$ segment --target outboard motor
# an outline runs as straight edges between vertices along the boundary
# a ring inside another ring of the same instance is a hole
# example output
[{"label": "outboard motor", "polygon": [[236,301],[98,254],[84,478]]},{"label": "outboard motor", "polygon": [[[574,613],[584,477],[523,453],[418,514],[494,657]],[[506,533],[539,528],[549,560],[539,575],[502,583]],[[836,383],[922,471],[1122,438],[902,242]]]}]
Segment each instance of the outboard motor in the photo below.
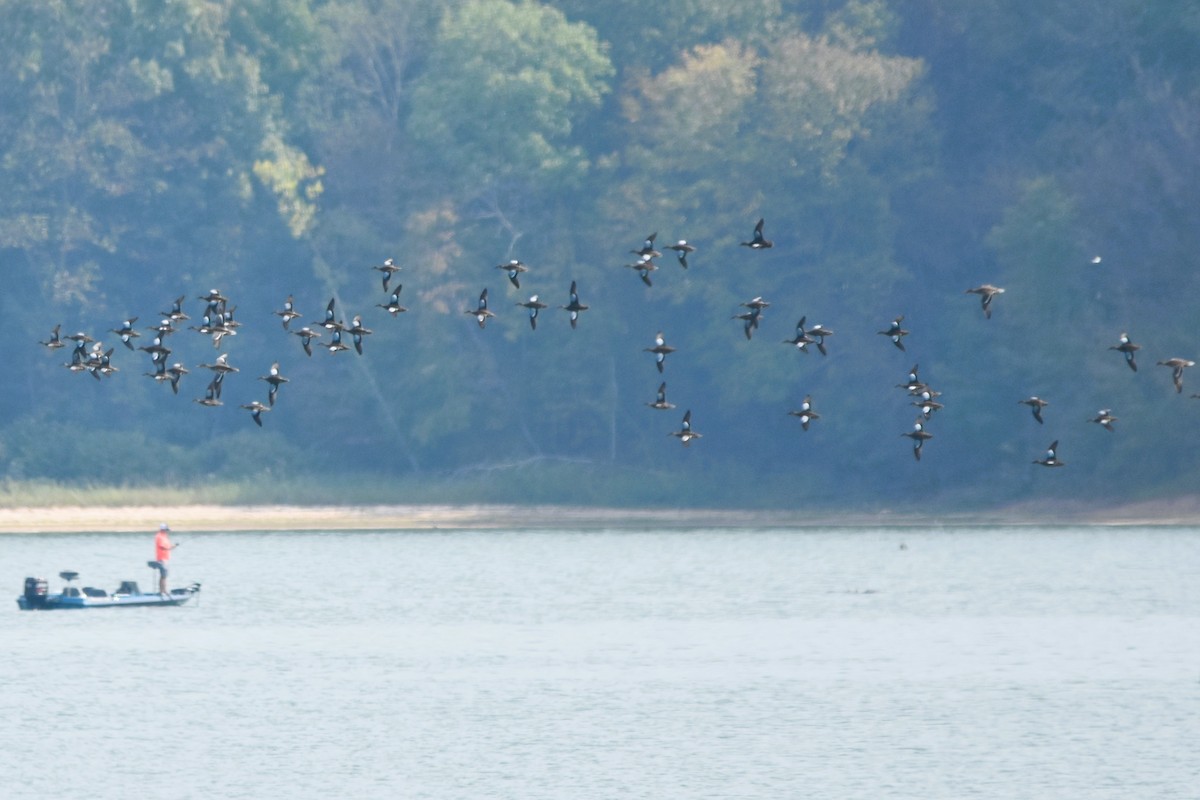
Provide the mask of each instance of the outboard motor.
[{"label": "outboard motor", "polygon": [[45,606],[48,593],[48,584],[46,580],[42,578],[30,577],[25,578],[24,596],[30,608],[40,608]]}]

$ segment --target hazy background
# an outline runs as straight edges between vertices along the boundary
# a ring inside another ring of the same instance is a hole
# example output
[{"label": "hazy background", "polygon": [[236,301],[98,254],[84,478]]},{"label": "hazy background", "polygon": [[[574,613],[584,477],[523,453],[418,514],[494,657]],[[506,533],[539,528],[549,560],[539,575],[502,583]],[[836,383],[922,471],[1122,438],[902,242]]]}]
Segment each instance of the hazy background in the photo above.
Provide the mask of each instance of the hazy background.
[{"label": "hazy background", "polygon": [[[0,301],[6,346],[0,409],[0,473],[12,487],[36,482],[199,487],[235,482],[245,500],[432,499],[623,504],[975,508],[1027,501],[1118,502],[1188,494],[1200,476],[1196,439],[1200,370],[1176,393],[1159,359],[1196,356],[1200,139],[1200,4],[1101,0],[974,2],[611,0],[536,2],[6,0],[0,3]],[[180,294],[194,325],[212,287],[229,296],[242,327],[220,347],[241,371],[226,381],[222,408],[198,407],[215,351],[208,337],[185,329],[170,337],[171,359],[191,368],[178,396],[148,378],[149,356],[125,350],[109,331],[133,315],[145,332]],[[341,319],[360,313],[371,330],[363,354],[306,354],[272,314],[292,294],[307,324],[336,296]],[[56,323],[105,341],[120,372],[101,381],[63,369],[70,351],[38,347]],[[944,401],[919,464],[906,438],[916,414],[899,385],[914,363]],[[649,232],[662,246],[684,237],[698,248],[685,272],[666,251],[648,289],[626,265]],[[275,360],[290,379],[259,430],[237,405],[267,396],[261,376]],[[834,329],[827,358],[785,346],[801,316]],[[389,317],[376,266],[392,256],[407,313]],[[750,342],[733,316],[758,294],[772,303]],[[989,321],[965,289],[987,282],[1006,287]],[[573,279],[589,309],[574,332],[560,309]],[[688,408],[703,439],[686,450],[668,436]],[[1110,349],[1123,329],[1142,347],[1136,374]],[[465,313],[486,286],[497,317],[482,331]],[[660,377],[646,348],[660,329],[676,348]],[[904,354],[876,333],[901,313],[911,334]],[[822,416],[806,433],[788,413],[809,393]],[[517,303],[535,292],[549,305],[534,332]],[[518,292],[494,266],[513,257],[530,265]],[[760,216],[775,247],[757,253],[741,246]],[[1034,393],[1051,401],[1040,426],[1017,401]],[[1065,470],[1031,465],[1056,438]],[[1085,421],[1103,407],[1120,417],[1113,434]],[[646,408],[663,378],[674,411]]]}]

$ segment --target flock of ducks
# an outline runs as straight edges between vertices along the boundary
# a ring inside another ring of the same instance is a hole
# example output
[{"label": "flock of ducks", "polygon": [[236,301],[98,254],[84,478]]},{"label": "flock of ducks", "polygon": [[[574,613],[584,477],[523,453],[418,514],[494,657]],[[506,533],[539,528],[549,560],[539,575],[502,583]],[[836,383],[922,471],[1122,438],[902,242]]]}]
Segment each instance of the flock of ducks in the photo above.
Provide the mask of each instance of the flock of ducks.
[{"label": "flock of ducks", "polygon": [[[138,317],[130,317],[109,331],[129,350],[146,352],[152,369],[144,374],[179,395],[181,379],[192,371],[180,361],[171,361],[171,340],[191,318],[183,309],[186,294],[175,299],[157,324],[137,329]],[[299,338],[302,351],[311,358],[315,347],[336,355],[352,348],[361,357],[366,339],[374,332],[365,326],[362,314],[353,315],[349,324],[339,317],[334,297],[329,300],[322,319],[294,329],[290,325],[302,317],[290,295],[275,312],[285,331]],[[120,371],[111,363],[114,350],[82,331],[62,337],[60,323],[41,344],[53,352],[74,342],[66,369],[101,380]],[[913,459],[921,461],[923,446],[934,436],[926,427],[935,413],[943,408],[939,392],[921,380],[916,363],[897,387],[903,389],[918,412],[911,430],[899,434],[912,440]],[[236,336],[240,323],[235,317],[236,306],[216,288],[196,298],[205,304],[196,324],[187,328],[209,338],[214,348],[220,349],[225,338]],[[193,366],[212,373],[202,396],[193,401],[204,407],[221,407],[225,377],[240,370],[229,363],[229,353],[221,353],[212,362]],[[275,407],[279,390],[289,379],[282,374],[277,361],[259,379],[267,384],[266,399],[239,404],[261,428],[263,415]],[[823,356],[828,355],[827,340],[835,331],[819,324],[809,325],[803,315],[796,324],[794,336],[782,341],[807,355],[810,344]],[[394,318],[409,310],[399,302],[403,284],[391,285],[392,278],[403,269],[392,257],[371,269],[380,272],[382,289],[388,300],[375,304]],[[640,248],[630,250],[637,259],[628,265],[648,287],[662,252],[656,248],[657,232],[645,237]],[[739,304],[744,309],[731,318],[741,321],[745,339],[751,339],[770,303],[760,296]],[[566,312],[572,330],[589,307],[581,302],[577,282],[571,281],[567,303],[557,307]],[[985,319],[991,319],[993,303],[1006,289],[990,284],[965,289],[964,294],[978,294]],[[676,351],[659,330],[652,346],[643,349],[653,355],[657,372],[664,376],[667,356]],[[904,315],[898,315],[879,333],[901,351],[906,351],[904,339],[911,332],[903,327]],[[1131,371],[1138,370],[1135,355],[1141,348],[1124,331],[1109,349],[1120,352]],[[787,415],[797,417],[804,432],[820,418],[810,394]],[[488,288],[483,289],[474,308],[463,309],[483,330],[495,314],[488,306]],[[513,258],[495,266],[517,290],[530,266]],[[668,432],[686,447],[703,435],[692,428],[692,410],[686,409],[678,429]],[[1156,362],[1171,369],[1176,392],[1183,392],[1183,370],[1196,365],[1193,360],[1175,357]],[[515,304],[527,310],[530,329],[537,331],[540,312],[549,308],[536,293]],[[757,252],[774,246],[764,235],[765,219],[758,219],[750,239],[739,244]],[[688,258],[697,248],[683,239],[663,248],[673,252],[681,268],[688,269]],[[1050,468],[1063,466],[1056,439],[1034,463]],[[677,407],[666,399],[667,382],[660,380],[654,401],[644,403],[653,410],[668,411]],[[1050,403],[1033,395],[1017,402],[1029,406],[1036,423],[1045,424],[1042,412]],[[1117,418],[1110,409],[1101,409],[1089,420],[1112,432]]]}]

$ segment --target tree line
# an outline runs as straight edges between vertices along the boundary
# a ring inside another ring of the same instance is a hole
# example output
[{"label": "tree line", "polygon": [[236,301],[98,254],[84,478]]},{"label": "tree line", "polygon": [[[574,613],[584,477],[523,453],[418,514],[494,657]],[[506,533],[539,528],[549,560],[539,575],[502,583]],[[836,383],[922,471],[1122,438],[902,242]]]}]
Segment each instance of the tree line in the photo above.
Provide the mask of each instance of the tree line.
[{"label": "tree line", "polygon": [[[1200,2],[1165,7],[1129,2],[811,0],[804,2],[454,0],[157,0],[0,2],[0,245],[9,347],[0,437],[0,468],[8,479],[146,485],[229,481],[408,487],[408,498],[456,484],[466,497],[550,502],[974,506],[1056,498],[1120,501],[1189,491],[1198,471],[1191,431],[1200,406],[1155,360],[1195,356],[1196,224]],[[205,336],[182,329],[170,338],[189,370],[178,397],[142,373],[154,371],[147,353],[122,348],[111,330],[133,315],[150,327],[179,295],[194,318],[212,287],[229,297],[241,326],[220,347],[241,370],[226,383],[226,408],[197,407],[215,349]],[[306,323],[319,321],[329,300],[372,330],[362,353],[307,355],[274,313],[291,294]],[[118,373],[100,382],[71,372],[38,342],[58,323],[108,342]],[[904,437],[919,411],[899,387],[914,363],[945,405],[925,423],[933,435],[917,464]],[[648,234],[695,245],[686,270],[667,252],[644,284],[628,265]],[[266,393],[257,378],[276,360],[289,379],[260,430],[236,406]],[[785,345],[800,318],[832,328],[827,357]],[[376,266],[391,257],[407,312],[389,315]],[[1008,288],[986,320],[965,289],[987,282]],[[573,331],[559,309],[573,280],[590,308]],[[1145,348],[1136,374],[1110,348],[1123,330]],[[645,352],[660,330],[677,348],[661,377]],[[1054,438],[1068,467],[1048,476],[1031,463]],[[736,316],[754,296],[770,301],[750,339]],[[687,408],[702,438],[684,450],[669,435]],[[910,332],[903,353],[875,333],[901,314]],[[821,415],[806,432],[787,413],[809,394]],[[760,217],[775,245],[758,253],[740,246]],[[483,330],[465,315],[486,287],[494,317]],[[535,292],[548,306],[535,331],[518,305]],[[495,267],[514,258],[530,266],[517,288]],[[1040,426],[1018,402],[1033,394],[1049,400]],[[1112,433],[1085,423],[1101,407],[1119,418]],[[648,409],[661,379],[676,410]]]}]

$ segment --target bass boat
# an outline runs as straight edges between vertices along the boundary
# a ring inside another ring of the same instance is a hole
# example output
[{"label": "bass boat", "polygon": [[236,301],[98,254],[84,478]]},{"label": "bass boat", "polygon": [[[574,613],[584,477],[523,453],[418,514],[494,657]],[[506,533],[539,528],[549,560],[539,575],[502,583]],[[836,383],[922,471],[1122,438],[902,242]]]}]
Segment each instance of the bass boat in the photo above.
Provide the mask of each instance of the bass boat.
[{"label": "bass boat", "polygon": [[179,606],[187,602],[200,591],[201,584],[196,582],[185,588],[176,588],[167,593],[145,592],[140,590],[136,581],[126,580],[113,592],[88,586],[76,586],[72,583],[80,576],[77,572],[65,571],[59,573],[65,584],[58,594],[49,593],[47,580],[31,576],[25,579],[24,593],[16,598],[20,610],[43,610],[156,606]]}]

